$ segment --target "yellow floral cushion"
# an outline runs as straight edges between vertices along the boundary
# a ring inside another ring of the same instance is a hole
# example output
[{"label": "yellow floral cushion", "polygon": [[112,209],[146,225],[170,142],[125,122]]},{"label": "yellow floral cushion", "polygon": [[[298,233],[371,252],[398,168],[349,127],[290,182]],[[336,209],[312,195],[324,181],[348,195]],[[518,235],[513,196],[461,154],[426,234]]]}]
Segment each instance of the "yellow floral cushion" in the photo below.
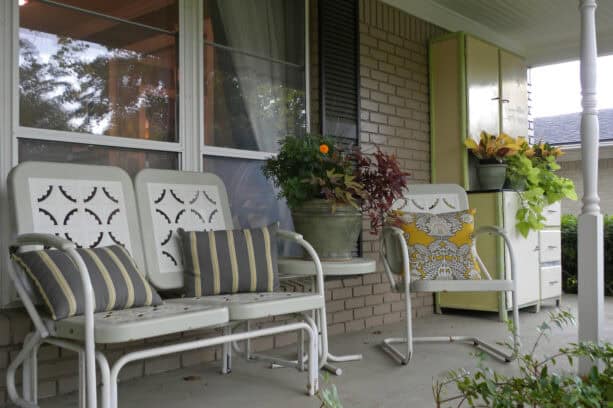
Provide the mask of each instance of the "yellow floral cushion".
[{"label": "yellow floral cushion", "polygon": [[391,223],[405,232],[409,253],[409,261],[412,280],[424,279],[431,280],[456,280],[481,279],[481,272],[472,251],[474,226],[474,208],[463,211],[437,214],[421,213],[408,213],[397,211],[392,214]]}]

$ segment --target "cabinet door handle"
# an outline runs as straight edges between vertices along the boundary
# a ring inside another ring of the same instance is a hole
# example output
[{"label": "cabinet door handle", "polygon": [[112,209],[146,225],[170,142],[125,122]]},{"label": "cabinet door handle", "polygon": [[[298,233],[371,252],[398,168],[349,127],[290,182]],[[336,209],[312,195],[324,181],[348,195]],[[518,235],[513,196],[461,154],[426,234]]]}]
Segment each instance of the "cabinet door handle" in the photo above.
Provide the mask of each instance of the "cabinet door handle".
[{"label": "cabinet door handle", "polygon": [[534,248],[533,252],[534,250],[535,252],[540,250],[540,247],[538,245]]},{"label": "cabinet door handle", "polygon": [[548,209],[550,210],[547,210],[548,213],[556,213],[559,211]]},{"label": "cabinet door handle", "polygon": [[556,249],[557,249],[557,246],[552,245],[548,245],[547,248],[551,250]]},{"label": "cabinet door handle", "polygon": [[492,97],[491,100],[493,101],[502,99],[498,96],[496,97]]},{"label": "cabinet door handle", "polygon": [[555,285],[559,283],[559,281],[555,280],[557,281],[550,281],[549,284],[551,285]]},{"label": "cabinet door handle", "polygon": [[501,102],[504,103],[508,103],[511,101],[508,99],[501,99]]}]

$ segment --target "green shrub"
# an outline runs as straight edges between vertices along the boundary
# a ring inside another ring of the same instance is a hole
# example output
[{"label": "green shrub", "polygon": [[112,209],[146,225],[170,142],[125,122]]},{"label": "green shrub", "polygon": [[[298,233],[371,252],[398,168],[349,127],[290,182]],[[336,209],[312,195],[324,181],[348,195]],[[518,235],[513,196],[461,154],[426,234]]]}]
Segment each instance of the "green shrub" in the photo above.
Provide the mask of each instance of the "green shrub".
[{"label": "green shrub", "polygon": [[[560,328],[574,323],[574,317],[567,311],[550,312],[549,318],[538,327],[538,336],[527,353],[520,353],[510,341],[503,344],[517,356],[516,364],[518,369],[513,376],[497,372],[483,363],[484,353],[478,353],[479,363],[474,373],[463,369],[450,371],[433,382],[433,393],[436,407],[466,407],[518,408],[523,407],[548,408],[613,407],[613,344],[605,342],[599,345],[591,343],[572,343],[552,355],[541,356],[537,351],[542,340],[551,336],[553,328]],[[603,364],[600,370],[595,364],[586,376],[578,376],[571,367],[580,356],[594,362],[599,361]],[[570,370],[557,367],[558,360],[567,361],[571,366]],[[511,322],[510,331],[514,330]]]},{"label": "green shrub", "polygon": [[[577,293],[578,258],[577,253],[577,217],[573,215],[564,215],[562,218],[562,242],[561,246],[562,258],[562,269],[563,289],[565,293]],[[613,216],[604,216],[604,256],[605,278],[605,295],[609,296],[613,296]]]}]

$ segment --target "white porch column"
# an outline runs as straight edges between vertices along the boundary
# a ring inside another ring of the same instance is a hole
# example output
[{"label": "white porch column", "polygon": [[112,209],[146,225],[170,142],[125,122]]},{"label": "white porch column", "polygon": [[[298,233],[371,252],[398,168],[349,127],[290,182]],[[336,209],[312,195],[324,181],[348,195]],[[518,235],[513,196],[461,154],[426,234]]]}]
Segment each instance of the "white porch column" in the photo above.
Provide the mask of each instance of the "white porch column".
[{"label": "white porch column", "polygon": [[[599,128],[596,95],[597,49],[595,23],[596,0],[579,0],[579,8],[581,16],[581,57],[580,66],[581,74],[582,106],[583,110],[581,124],[582,154],[582,165],[584,190],[582,212],[578,219],[578,315],[579,341],[600,342],[602,335],[604,302],[603,227],[603,219],[600,211],[598,191],[598,166]],[[588,371],[592,363],[583,359],[579,364],[579,372],[583,374]]]}]

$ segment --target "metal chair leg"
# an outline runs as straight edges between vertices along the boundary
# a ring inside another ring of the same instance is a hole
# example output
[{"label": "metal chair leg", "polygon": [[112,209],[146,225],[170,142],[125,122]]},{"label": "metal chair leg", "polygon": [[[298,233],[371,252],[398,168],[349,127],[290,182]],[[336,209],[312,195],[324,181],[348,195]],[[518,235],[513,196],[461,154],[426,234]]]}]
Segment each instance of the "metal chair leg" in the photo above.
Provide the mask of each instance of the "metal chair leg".
[{"label": "metal chair leg", "polygon": [[[37,355],[40,344],[39,342],[38,344],[34,345],[31,351],[24,361],[22,367],[22,391],[24,399],[34,404],[37,404],[38,394],[37,379]],[[34,334],[32,332],[26,336],[26,340]]]},{"label": "metal chair leg", "polygon": [[[412,308],[410,288],[410,280],[405,279],[404,285],[405,289],[405,322],[406,338],[388,338],[384,339],[381,345],[384,351],[385,351],[402,365],[407,365],[412,357],[413,349],[412,317]],[[394,344],[401,344],[406,343],[406,354],[403,353],[394,346]]]},{"label": "metal chair leg", "polygon": [[[514,329],[513,334],[513,350],[509,352],[501,347],[486,342],[477,337],[471,336],[445,336],[417,337],[413,338],[412,333],[412,319],[410,305],[410,299],[407,304],[407,338],[387,338],[383,340],[382,345],[383,349],[401,364],[405,365],[409,363],[413,352],[413,343],[440,342],[460,342],[470,344],[481,349],[485,352],[508,363],[515,359],[520,346],[519,317],[519,313],[516,298],[516,292],[512,292]],[[405,343],[407,348],[405,354],[393,345]]]},{"label": "metal chair leg", "polygon": [[[225,375],[230,373],[231,371],[232,347],[232,343],[224,343],[222,346],[222,366],[221,373]],[[223,336],[230,335],[232,330],[230,326],[225,326],[223,329]]]},{"label": "metal chair leg", "polygon": [[[31,367],[27,369],[28,373],[28,381],[32,382],[31,364],[32,366],[32,354],[39,345],[41,341],[41,337],[38,332],[34,332],[26,337],[23,347],[11,362],[6,372],[6,383],[8,396],[11,402],[20,407],[29,408],[37,408],[37,404],[29,400],[18,394],[15,383],[15,376],[17,368],[25,363]],[[31,387],[27,392],[31,395]]]},{"label": "metal chair leg", "polygon": [[87,400],[86,396],[86,392],[87,384],[85,374],[86,373],[85,356],[83,351],[78,352],[79,376],[79,408],[86,408]]},{"label": "metal chair leg", "polygon": [[305,368],[304,353],[304,331],[300,330],[298,334],[297,345],[297,352],[298,370],[302,372]]}]

